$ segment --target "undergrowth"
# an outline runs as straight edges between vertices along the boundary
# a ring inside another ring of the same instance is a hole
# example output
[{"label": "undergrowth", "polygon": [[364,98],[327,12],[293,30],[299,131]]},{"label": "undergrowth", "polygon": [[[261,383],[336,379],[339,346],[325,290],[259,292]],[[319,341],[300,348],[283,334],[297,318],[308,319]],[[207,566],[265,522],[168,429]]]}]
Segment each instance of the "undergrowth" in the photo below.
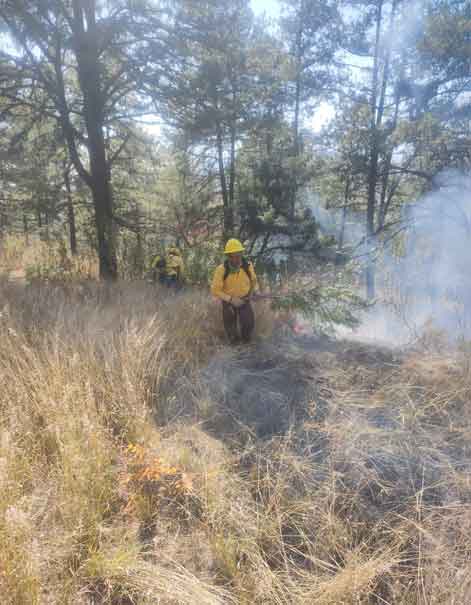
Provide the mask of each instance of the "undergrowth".
[{"label": "undergrowth", "polygon": [[266,308],[259,315],[257,342],[249,349],[227,349],[222,340],[220,311],[201,290],[174,296],[143,282],[110,286],[87,282],[24,285],[1,283],[0,352],[0,592],[7,605],[251,604],[276,605],[449,605],[471,601],[469,532],[471,528],[471,470],[468,451],[471,433],[469,347],[445,348],[437,336],[402,352],[325,339],[287,336],[275,332],[277,317]]}]

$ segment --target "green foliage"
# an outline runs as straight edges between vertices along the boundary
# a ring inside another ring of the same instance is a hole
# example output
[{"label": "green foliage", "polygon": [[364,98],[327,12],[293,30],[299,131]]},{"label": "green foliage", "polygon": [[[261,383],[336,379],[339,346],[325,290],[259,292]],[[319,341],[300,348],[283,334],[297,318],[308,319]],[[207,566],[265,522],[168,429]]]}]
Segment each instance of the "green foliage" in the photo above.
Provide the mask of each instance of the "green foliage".
[{"label": "green foliage", "polygon": [[196,285],[205,286],[209,284],[213,273],[218,264],[223,261],[219,243],[220,242],[211,241],[187,250],[185,256],[185,279],[188,283]]},{"label": "green foliage", "polygon": [[242,236],[254,243],[253,250],[262,262],[270,261],[273,251],[281,251],[283,246],[288,255],[291,249],[298,250],[315,251],[319,244],[318,225],[309,208],[303,204],[306,189],[317,173],[318,164],[314,149],[306,144],[304,152],[296,155],[293,151],[293,142],[287,123],[282,121],[267,125],[266,136],[270,143],[266,146],[258,133],[241,148],[238,159],[239,183],[239,212],[242,225]]},{"label": "green foliage", "polygon": [[[5,33],[0,105],[3,121],[0,215],[0,232],[35,234],[37,229],[68,231],[83,245],[110,257],[101,259],[101,274],[129,278],[141,277],[153,250],[171,241],[187,247],[188,282],[205,284],[219,259],[218,245],[223,233],[241,236],[261,262],[269,264],[278,253],[289,256],[293,250],[314,253],[322,246],[317,224],[308,204],[315,193],[321,206],[334,211],[337,251],[353,241],[351,216],[363,223],[367,213],[370,231],[389,237],[401,219],[403,205],[417,198],[444,167],[468,168],[470,105],[466,96],[470,54],[470,3],[435,0],[428,3],[413,22],[405,0],[307,0],[295,3],[282,0],[278,28],[271,28],[266,21],[254,19],[249,0],[226,1],[116,2],[116,14],[100,3],[86,8],[66,1],[42,2],[29,10],[27,2],[2,2],[0,25]],[[102,213],[91,212],[106,200],[92,183],[88,162],[104,155],[95,150],[87,160],[87,143],[103,140],[106,162],[90,171],[104,175],[113,192]],[[29,267],[28,276],[49,279],[68,275],[54,263],[38,261]],[[335,118],[320,132],[307,118],[325,102],[336,109]],[[79,34],[74,28],[82,20],[91,41],[102,36],[97,47],[71,43]],[[166,123],[157,140],[140,120]],[[78,77],[85,64],[99,75],[90,91],[91,78]],[[363,58],[346,64],[341,49]],[[103,107],[82,102],[92,91]],[[85,119],[87,109],[97,110],[96,120]],[[88,133],[89,123],[99,122],[95,133]],[[97,224],[96,216],[106,216],[105,225]],[[94,18],[83,18],[88,10],[96,12]],[[94,51],[93,60],[80,50]]]},{"label": "green foliage", "polygon": [[470,37],[471,31],[471,12],[468,2],[456,2],[454,7],[442,3],[428,19],[423,37],[419,44],[419,49],[423,52],[426,59],[439,62],[443,66],[461,76],[469,73],[469,61],[471,57]]},{"label": "green foliage", "polygon": [[329,66],[341,42],[340,37],[342,31],[339,11],[338,0],[305,0],[298,2],[283,0],[282,17],[280,21],[282,35],[289,47],[289,70],[292,74],[290,83],[291,93],[294,103],[297,94],[299,101],[306,105],[308,110],[312,108],[314,99],[318,99],[325,93],[325,89],[332,83],[333,75]]},{"label": "green foliage", "polygon": [[298,312],[311,323],[317,332],[327,334],[333,334],[336,326],[343,326],[351,328],[357,327],[360,323],[359,314],[367,308],[367,302],[355,292],[353,288],[346,285],[335,285],[323,286],[311,283],[300,283],[292,285],[290,291],[273,298],[273,309]]}]

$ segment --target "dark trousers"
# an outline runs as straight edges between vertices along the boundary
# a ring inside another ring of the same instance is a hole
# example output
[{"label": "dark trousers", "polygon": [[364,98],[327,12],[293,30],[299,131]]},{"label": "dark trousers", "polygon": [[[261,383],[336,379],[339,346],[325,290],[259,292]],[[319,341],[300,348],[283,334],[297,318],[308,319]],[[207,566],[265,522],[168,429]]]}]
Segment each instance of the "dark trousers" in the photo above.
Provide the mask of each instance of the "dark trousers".
[{"label": "dark trousers", "polygon": [[162,275],[162,273],[159,277],[159,283],[166,286],[167,287],[173,289],[177,289],[179,288],[179,284],[177,278],[177,276],[172,276]]},{"label": "dark trousers", "polygon": [[238,324],[240,329],[240,337],[243,342],[249,342],[255,325],[255,319],[253,310],[250,301],[238,308],[235,307],[229,303],[223,302],[222,311],[223,309],[223,322],[226,333],[231,343],[239,341]]}]

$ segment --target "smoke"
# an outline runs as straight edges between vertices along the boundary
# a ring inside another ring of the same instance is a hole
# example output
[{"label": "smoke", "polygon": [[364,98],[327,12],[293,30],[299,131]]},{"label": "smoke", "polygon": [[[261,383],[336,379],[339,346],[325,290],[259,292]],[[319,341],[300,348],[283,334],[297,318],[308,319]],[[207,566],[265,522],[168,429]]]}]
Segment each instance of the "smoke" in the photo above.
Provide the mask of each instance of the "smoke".
[{"label": "smoke", "polygon": [[430,288],[436,289],[438,294],[443,294],[451,289],[466,287],[469,282],[471,223],[471,176],[449,171],[441,174],[435,181],[436,188],[411,209],[412,227],[409,232],[406,259],[411,269],[415,266],[427,270],[427,274],[422,276],[422,280]]},{"label": "smoke", "polygon": [[342,230],[342,225],[344,222],[343,237],[343,242],[344,246],[354,247],[358,249],[365,238],[365,221],[360,219],[358,213],[354,213],[349,210],[331,208],[327,209],[323,206],[319,196],[315,193],[311,191],[304,196],[303,203],[305,207],[309,209],[319,226],[321,232],[326,235],[332,236],[339,240]]},{"label": "smoke", "polygon": [[364,325],[377,324],[377,334],[382,338],[400,344],[415,338],[431,328],[441,331],[451,340],[471,338],[471,176],[454,171],[448,170],[436,177],[433,190],[418,201],[404,206],[402,220],[406,230],[399,240],[393,241],[386,251],[378,268],[379,277],[378,284],[384,306],[379,306]]},{"label": "smoke", "polygon": [[469,337],[471,330],[471,282],[470,278],[471,258],[471,176],[452,171],[447,171],[440,174],[435,180],[435,189],[417,203],[408,207],[403,220],[410,225],[406,236],[404,254],[395,270],[395,278],[405,302],[409,302],[411,320],[427,315],[436,327],[444,330],[452,337]]},{"label": "smoke", "polygon": [[[376,265],[377,303],[365,316],[360,327],[353,332],[340,330],[340,335],[355,339],[402,345],[415,340],[431,327],[444,333],[452,340],[471,338],[471,175],[447,169],[434,179],[434,189],[417,201],[405,204],[400,218],[404,229],[397,237],[386,244],[378,239],[376,243],[378,257]],[[354,249],[360,265],[364,262],[362,242],[365,234],[363,215],[348,214],[345,231],[345,243]],[[340,211],[332,211],[322,208],[317,198],[313,197],[309,201],[309,206],[324,233],[338,237],[342,217]]]}]

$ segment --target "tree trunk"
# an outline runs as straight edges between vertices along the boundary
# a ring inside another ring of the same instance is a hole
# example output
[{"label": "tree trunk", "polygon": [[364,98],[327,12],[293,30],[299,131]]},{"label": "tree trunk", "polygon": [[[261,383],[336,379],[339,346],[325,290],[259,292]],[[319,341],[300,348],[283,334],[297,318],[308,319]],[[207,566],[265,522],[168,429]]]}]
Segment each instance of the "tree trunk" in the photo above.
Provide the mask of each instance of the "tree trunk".
[{"label": "tree trunk", "polygon": [[224,162],[224,158],[223,139],[222,134],[221,125],[218,121],[216,125],[217,135],[217,150],[219,174],[223,204],[224,223],[223,226],[223,236],[225,240],[233,236],[234,223],[233,208],[230,203],[230,199],[227,184]]},{"label": "tree trunk", "polygon": [[299,128],[301,104],[302,76],[302,71],[303,51],[302,44],[303,40],[304,18],[305,10],[304,1],[301,0],[299,4],[299,12],[297,16],[298,20],[295,43],[295,59],[296,69],[295,92],[295,101],[293,126],[294,142],[294,152],[296,157],[298,157],[300,152],[299,132]]},{"label": "tree trunk", "polygon": [[97,170],[93,181],[92,196],[94,205],[98,247],[100,279],[117,279],[117,265],[114,250],[114,238],[112,221],[110,213],[112,208],[112,202],[111,193],[106,183],[106,178],[100,170]]},{"label": "tree trunk", "polygon": [[295,90],[295,97],[294,120],[293,128],[294,138],[294,149],[295,157],[298,157],[300,152],[299,129],[300,107],[301,85],[301,75],[299,67],[298,72],[296,77]]},{"label": "tree trunk", "polygon": [[[392,198],[388,196],[388,192],[393,152],[393,147],[387,153],[384,162],[383,174],[381,181],[381,191],[378,216],[378,230],[383,229],[385,224],[390,203]],[[395,104],[395,111],[393,121],[393,129],[395,129],[397,125],[400,99],[398,94],[396,95]]]},{"label": "tree trunk", "polygon": [[[79,0],[73,0],[75,45],[79,79],[84,99],[84,115],[88,138],[88,145],[90,169],[89,185],[91,189],[95,215],[99,261],[100,279],[117,279],[117,268],[113,232],[113,200],[110,181],[110,170],[107,162],[103,126],[104,121],[103,100],[100,82],[100,70],[98,42],[99,38],[95,18],[95,0],[88,0],[85,4]],[[85,19],[87,27],[85,30]]]},{"label": "tree trunk", "polygon": [[347,177],[345,186],[344,197],[344,205],[343,203],[341,222],[339,233],[337,248],[337,253],[335,261],[336,266],[340,264],[340,254],[343,248],[344,244],[346,224],[347,212],[350,190],[350,179],[351,178]]},{"label": "tree trunk", "polygon": [[369,171],[368,174],[368,196],[367,205],[366,228],[366,256],[367,260],[366,267],[366,293],[368,301],[375,297],[375,268],[373,256],[375,229],[376,190],[378,177],[378,152],[377,135],[376,130],[372,134],[372,142]]},{"label": "tree trunk", "polygon": [[372,89],[370,110],[371,114],[370,121],[370,157],[367,186],[366,240],[366,267],[365,271],[366,289],[366,295],[369,300],[373,299],[375,295],[375,269],[373,257],[373,251],[375,227],[376,193],[378,174],[379,147],[378,140],[377,109],[377,100],[378,92],[380,37],[381,31],[383,2],[381,0],[378,5],[376,21],[375,49],[372,80]]},{"label": "tree trunk", "polygon": [[230,159],[229,186],[229,203],[233,216],[234,212],[234,202],[235,180],[235,156],[236,134],[236,130],[235,117],[234,115],[231,125]]},{"label": "tree trunk", "polygon": [[24,211],[23,213],[23,230],[25,238],[25,241],[26,245],[29,245],[29,230],[28,217],[26,213]]},{"label": "tree trunk", "polygon": [[44,237],[45,241],[48,242],[50,241],[50,232],[49,225],[50,227],[49,213],[47,209],[47,207],[44,213],[44,226],[45,224]]},{"label": "tree trunk", "polygon": [[[300,120],[302,83],[302,47],[303,25],[303,19],[304,7],[303,2],[301,2],[299,11],[299,27],[296,36],[296,47],[295,51],[296,55],[296,69],[295,92],[295,101],[293,126],[294,144],[294,154],[295,158],[298,158],[300,154],[299,126]],[[294,184],[290,210],[290,219],[294,220],[295,214],[298,188],[297,181]]]},{"label": "tree trunk", "polygon": [[140,227],[138,225],[136,235],[136,268],[140,278],[142,277],[144,270],[144,256],[142,236],[142,232]]},{"label": "tree trunk", "polygon": [[69,238],[71,254],[76,256],[78,252],[77,247],[76,227],[75,214],[72,196],[70,178],[70,167],[64,167],[64,181],[66,189],[67,199],[68,227],[69,225]]},{"label": "tree trunk", "polygon": [[139,277],[142,277],[144,270],[144,252],[143,247],[142,228],[140,218],[139,207],[137,204],[134,209],[134,220],[136,227],[136,241],[134,269],[138,273]]}]

